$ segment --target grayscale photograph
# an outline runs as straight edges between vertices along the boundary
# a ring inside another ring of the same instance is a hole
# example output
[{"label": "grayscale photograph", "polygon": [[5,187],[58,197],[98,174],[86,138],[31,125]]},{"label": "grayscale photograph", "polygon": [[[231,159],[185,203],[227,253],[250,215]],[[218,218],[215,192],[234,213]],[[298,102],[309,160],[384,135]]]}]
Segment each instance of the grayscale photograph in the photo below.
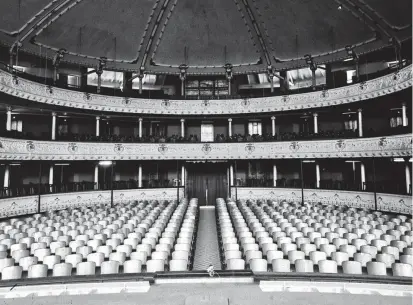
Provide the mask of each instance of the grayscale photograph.
[{"label": "grayscale photograph", "polygon": [[412,111],[412,0],[0,0],[0,305],[413,305]]}]

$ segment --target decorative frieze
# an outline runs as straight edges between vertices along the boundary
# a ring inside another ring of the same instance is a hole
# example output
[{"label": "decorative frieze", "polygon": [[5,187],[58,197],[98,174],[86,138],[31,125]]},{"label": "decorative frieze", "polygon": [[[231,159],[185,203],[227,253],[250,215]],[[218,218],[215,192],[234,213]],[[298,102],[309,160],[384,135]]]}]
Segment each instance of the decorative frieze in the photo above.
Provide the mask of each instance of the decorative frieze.
[{"label": "decorative frieze", "polygon": [[374,98],[402,90],[412,86],[412,66],[408,66],[397,72],[364,82],[334,89],[284,96],[277,96],[260,98],[217,100],[174,100],[127,98],[85,93],[48,86],[21,78],[17,78],[5,71],[0,71],[0,92],[41,103],[89,110],[130,113],[184,115],[204,115],[254,113],[296,110],[345,104]]},{"label": "decorative frieze", "polygon": [[[111,194],[110,190],[103,191],[99,191],[77,192],[67,193],[45,194],[40,196],[40,212],[59,210],[70,208],[75,208],[87,206],[93,206],[99,204],[110,204]],[[179,194],[180,200],[184,198],[184,188],[179,188],[179,193],[177,188],[159,188],[155,189],[141,189],[119,190],[113,190],[114,203],[126,203],[130,201],[153,200],[163,201],[164,200],[176,200]],[[31,196],[8,198],[0,199],[0,218],[5,218],[23,215],[38,213],[38,205],[39,195]]]},{"label": "decorative frieze", "polygon": [[[311,189],[304,189],[304,202],[318,203],[341,206],[345,205],[351,207],[375,210],[375,202],[374,193],[370,192],[359,192],[335,190]],[[265,188],[231,187],[231,197],[234,199],[248,199],[257,200],[261,199],[268,200],[273,200],[279,202],[285,201],[294,202],[302,202],[302,194],[301,189],[279,188]],[[377,203],[377,210],[405,214],[412,214],[412,197],[407,195],[388,194],[376,193]]]},{"label": "decorative frieze", "polygon": [[0,159],[15,160],[170,160],[179,159],[200,160],[261,159],[282,159],[301,158],[305,159],[318,158],[353,158],[376,157],[403,157],[412,155],[412,141],[411,134],[384,137],[326,140],[279,142],[233,143],[164,143],[160,144],[152,143],[103,143],[44,141],[29,141],[18,139],[0,138]]}]

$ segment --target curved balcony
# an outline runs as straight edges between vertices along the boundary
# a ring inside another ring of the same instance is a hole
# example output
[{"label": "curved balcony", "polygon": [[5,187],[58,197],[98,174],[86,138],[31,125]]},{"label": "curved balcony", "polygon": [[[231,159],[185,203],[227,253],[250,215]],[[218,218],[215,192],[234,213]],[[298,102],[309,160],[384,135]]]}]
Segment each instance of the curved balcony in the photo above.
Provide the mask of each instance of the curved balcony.
[{"label": "curved balcony", "polygon": [[14,76],[6,71],[0,71],[0,92],[21,98],[50,105],[70,107],[88,110],[128,113],[145,114],[186,115],[202,115],[237,114],[284,111],[314,108],[346,104],[378,97],[405,89],[412,86],[412,66],[410,65],[394,73],[368,81],[335,89],[299,94],[246,99],[210,100],[181,100],[143,99],[124,97],[107,96],[74,91],[45,85]]},{"label": "curved balcony", "polygon": [[97,143],[75,142],[38,141],[4,138],[0,136],[0,159],[13,160],[177,160],[181,159],[188,160],[220,160],[243,159],[285,159],[338,158],[394,157],[406,157],[412,155],[412,141],[411,134],[405,134],[386,137],[327,140],[273,142],[207,143]]},{"label": "curved balcony", "polygon": [[320,202],[324,204],[341,206],[345,205],[350,207],[383,211],[390,212],[408,214],[412,215],[412,197],[408,195],[400,195],[380,193],[335,190],[313,189],[287,188],[261,188],[239,187],[231,187],[231,198],[261,200],[265,199],[279,201],[304,201],[314,203]]}]

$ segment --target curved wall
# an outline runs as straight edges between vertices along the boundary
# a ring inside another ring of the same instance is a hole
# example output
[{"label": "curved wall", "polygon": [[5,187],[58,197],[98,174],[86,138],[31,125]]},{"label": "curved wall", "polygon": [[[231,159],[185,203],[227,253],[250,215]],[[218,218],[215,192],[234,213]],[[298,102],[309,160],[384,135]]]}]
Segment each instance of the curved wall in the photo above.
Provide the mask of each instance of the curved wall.
[{"label": "curved wall", "polygon": [[393,157],[412,156],[412,138],[410,134],[385,137],[307,141],[277,142],[231,143],[160,143],[156,144],[136,143],[107,143],[43,141],[31,141],[18,139],[0,138],[0,159],[13,160],[151,160],[196,159],[201,160],[210,159],[214,160],[245,159],[321,158]]},{"label": "curved wall", "polygon": [[[375,210],[375,202],[374,193],[370,192],[359,192],[335,190],[311,189],[304,189],[304,201],[312,203],[316,203],[320,202],[324,204],[344,205],[357,208],[371,209]],[[279,188],[265,188],[231,187],[231,198],[244,199],[267,199],[279,201],[287,200],[288,201],[302,201],[302,195],[301,189]],[[377,203],[377,210],[405,214],[412,214],[412,196],[376,193]]]},{"label": "curved wall", "polygon": [[[110,204],[111,194],[111,190],[103,191],[99,191],[61,193],[40,195],[40,212],[38,203],[39,199],[39,195],[0,199],[0,218],[4,218],[47,211],[59,210],[71,207],[92,206],[98,204]],[[178,196],[178,192],[177,188],[167,188],[163,189],[141,189],[119,190],[113,190],[114,203],[120,203],[127,202],[131,200],[176,200]],[[184,188],[179,188],[179,198],[182,199],[184,194]]]},{"label": "curved wall", "polygon": [[0,71],[0,91],[7,94],[41,103],[99,111],[106,111],[126,113],[149,114],[182,115],[236,114],[283,111],[312,108],[345,104],[377,97],[405,89],[412,86],[412,66],[408,66],[397,72],[368,81],[339,88],[302,94],[296,94],[261,98],[218,100],[173,100],[143,99],[116,97],[85,93],[48,86],[21,78],[16,82],[11,74],[5,71]]}]

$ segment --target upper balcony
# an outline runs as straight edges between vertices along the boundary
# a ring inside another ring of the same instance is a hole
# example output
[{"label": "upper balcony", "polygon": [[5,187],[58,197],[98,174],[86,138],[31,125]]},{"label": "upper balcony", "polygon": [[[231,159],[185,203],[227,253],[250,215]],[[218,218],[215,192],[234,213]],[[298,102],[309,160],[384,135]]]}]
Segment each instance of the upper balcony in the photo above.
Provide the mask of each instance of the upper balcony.
[{"label": "upper balcony", "polygon": [[285,159],[340,158],[392,157],[406,157],[412,155],[412,141],[411,134],[405,134],[386,137],[302,141],[260,142],[212,143],[114,143],[39,141],[5,138],[0,138],[0,159],[13,160],[181,160],[220,160],[243,159]]},{"label": "upper balcony", "polygon": [[110,96],[82,92],[55,87],[26,79],[3,70],[0,71],[0,92],[20,98],[48,105],[68,107],[99,112],[114,112],[132,114],[175,115],[217,115],[263,113],[316,108],[348,104],[374,98],[403,90],[412,86],[412,66],[410,65],[396,72],[370,80],[359,83],[338,88],[297,94],[256,98],[241,98],[217,100],[192,100],[152,99]]}]

